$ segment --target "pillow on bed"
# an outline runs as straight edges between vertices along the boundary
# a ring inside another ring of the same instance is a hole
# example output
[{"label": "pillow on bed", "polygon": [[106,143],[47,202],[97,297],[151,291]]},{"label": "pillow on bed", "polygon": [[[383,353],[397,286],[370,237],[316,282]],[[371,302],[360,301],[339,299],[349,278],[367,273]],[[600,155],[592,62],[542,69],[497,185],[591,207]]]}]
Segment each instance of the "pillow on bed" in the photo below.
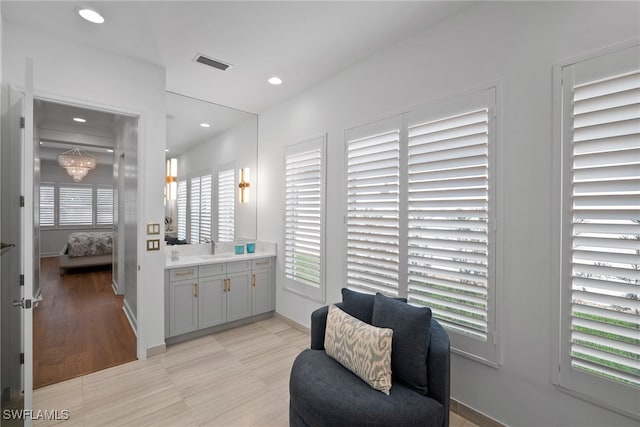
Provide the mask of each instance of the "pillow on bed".
[{"label": "pillow on bed", "polygon": [[110,232],[78,232],[76,233],[71,233],[67,240],[67,252],[70,257],[91,256],[103,255],[112,253],[113,239],[113,234]]}]

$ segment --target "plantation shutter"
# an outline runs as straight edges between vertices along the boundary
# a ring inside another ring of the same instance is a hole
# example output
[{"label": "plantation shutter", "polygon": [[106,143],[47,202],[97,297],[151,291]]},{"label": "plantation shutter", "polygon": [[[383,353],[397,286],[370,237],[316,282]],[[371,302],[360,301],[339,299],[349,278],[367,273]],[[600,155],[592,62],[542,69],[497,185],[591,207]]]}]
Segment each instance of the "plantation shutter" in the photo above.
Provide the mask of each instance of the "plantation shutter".
[{"label": "plantation shutter", "polygon": [[573,134],[571,148],[572,168],[571,217],[571,366],[578,369],[624,384],[640,387],[640,262],[640,70],[573,86]]},{"label": "plantation shutter", "polygon": [[218,177],[218,241],[225,242],[230,242],[234,240],[235,236],[235,191],[234,168],[226,170],[220,171]]},{"label": "plantation shutter", "polygon": [[193,177],[190,182],[190,243],[195,244],[200,243],[200,177]]},{"label": "plantation shutter", "polygon": [[402,116],[351,130],[346,134],[347,182],[347,283],[348,287],[371,293],[379,292],[389,295],[398,295],[399,270],[400,182],[400,132]]},{"label": "plantation shutter", "polygon": [[483,341],[487,340],[487,312],[489,248],[488,226],[489,210],[489,118],[488,107],[453,116],[408,126],[408,294],[410,302],[429,306],[437,319],[447,328]]},{"label": "plantation shutter", "polygon": [[93,190],[91,186],[79,185],[61,185],[59,188],[59,225],[64,226],[93,225]]},{"label": "plantation shutter", "polygon": [[303,291],[316,298],[322,298],[323,266],[323,240],[324,166],[324,139],[320,137],[306,142],[287,147],[285,159],[285,277],[290,286],[307,286],[315,289],[307,289]]},{"label": "plantation shutter", "polygon": [[96,188],[96,225],[113,225],[113,210],[114,206],[113,201],[113,188]]},{"label": "plantation shutter", "polygon": [[52,184],[48,184],[42,183],[40,186],[40,211],[39,213],[40,217],[39,222],[41,227],[55,227],[55,186]]},{"label": "plantation shutter", "polygon": [[208,242],[212,240],[211,226],[212,222],[212,175],[207,175],[201,176],[200,183],[200,243]]},{"label": "plantation shutter", "polygon": [[177,183],[177,197],[176,201],[177,205],[177,238],[182,240],[186,239],[187,211],[187,182],[183,180]]}]

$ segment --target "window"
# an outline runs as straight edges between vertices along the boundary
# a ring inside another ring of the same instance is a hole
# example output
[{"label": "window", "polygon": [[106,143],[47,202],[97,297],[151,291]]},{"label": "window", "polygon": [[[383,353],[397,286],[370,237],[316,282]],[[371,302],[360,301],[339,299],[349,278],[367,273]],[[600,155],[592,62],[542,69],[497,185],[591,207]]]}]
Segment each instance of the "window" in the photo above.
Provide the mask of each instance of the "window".
[{"label": "window", "polygon": [[235,218],[236,196],[235,174],[233,168],[218,172],[218,240],[221,242],[232,242],[235,237]]},{"label": "window", "polygon": [[211,182],[212,178],[211,174],[191,178],[190,183],[190,225],[190,243],[205,243],[212,240],[211,231],[212,214],[211,207],[212,186]]},{"label": "window", "polygon": [[176,199],[177,209],[177,238],[182,240],[186,239],[187,235],[186,231],[187,229],[187,182],[184,180],[177,183],[177,195]]},{"label": "window", "polygon": [[86,184],[74,184],[40,183],[40,227],[110,227],[113,223],[113,187],[97,186]]},{"label": "window", "polygon": [[640,389],[640,190],[640,68],[637,62],[640,52],[639,45],[563,66],[561,70],[562,116],[561,122],[559,179],[562,190],[557,208],[560,218],[559,260],[560,294],[560,331],[559,372],[554,376],[559,386],[640,419],[637,397]]},{"label": "window", "polygon": [[497,324],[496,320],[495,225],[496,210],[495,189],[495,119],[496,89],[492,88],[444,102],[429,104],[399,116],[347,131],[347,286],[369,292],[376,292],[407,297],[411,304],[428,306],[439,321],[450,333],[452,348],[457,352],[493,365],[498,364]]},{"label": "window", "polygon": [[284,266],[285,282],[287,289],[301,294],[318,301],[324,301],[324,193],[325,173],[324,168],[325,136],[287,147],[285,151],[285,257]]},{"label": "window", "polygon": [[40,218],[39,223],[41,227],[55,227],[55,186],[52,184],[42,184],[40,187]]},{"label": "window", "polygon": [[212,206],[212,174],[206,174],[199,176],[195,176],[187,180],[177,181],[177,188],[176,202],[177,208],[177,238],[182,240],[188,237],[189,243],[197,244],[209,242],[213,240],[212,231],[212,221],[213,217]]},{"label": "window", "polygon": [[96,189],[96,225],[109,225],[113,224],[113,211],[114,207],[113,202],[113,188],[100,188],[100,187]]},{"label": "window", "polygon": [[379,292],[391,295],[398,295],[399,273],[399,237],[400,219],[399,214],[400,202],[399,198],[400,184],[399,180],[400,166],[400,128],[402,124],[402,116],[352,130],[347,132],[347,254],[347,285],[371,293]]}]

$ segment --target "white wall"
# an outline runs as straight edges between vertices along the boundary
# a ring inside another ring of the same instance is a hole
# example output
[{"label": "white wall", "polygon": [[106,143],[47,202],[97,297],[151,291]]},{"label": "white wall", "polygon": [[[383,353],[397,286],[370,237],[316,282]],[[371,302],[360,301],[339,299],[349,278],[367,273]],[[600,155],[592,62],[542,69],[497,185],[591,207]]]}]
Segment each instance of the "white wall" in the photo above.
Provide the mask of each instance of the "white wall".
[{"label": "white wall", "polygon": [[634,421],[557,391],[550,381],[552,328],[550,307],[555,285],[551,278],[551,164],[552,154],[551,111],[552,66],[560,60],[640,36],[640,3],[590,2],[498,2],[475,4],[441,24],[372,57],[308,91],[260,114],[259,161],[258,240],[278,242],[277,288],[276,293],[277,311],[299,323],[310,325],[310,312],[320,305],[283,289],[283,150],[285,146],[328,132],[327,259],[327,302],[338,301],[344,283],[345,238],[344,233],[345,196],[343,136],[345,129],[402,111],[407,107],[496,81],[503,85],[502,150],[499,155],[503,164],[503,221],[499,226],[499,238],[503,238],[503,256],[497,263],[502,272],[501,295],[502,340],[504,364],[495,369],[456,355],[452,356],[452,397],[508,425],[517,426],[590,426],[637,425]]},{"label": "white wall", "polygon": [[[217,174],[221,166],[234,165],[236,172],[236,182],[239,168],[250,168],[252,177],[249,188],[250,202],[241,204],[236,193],[236,221],[235,228],[236,238],[243,238],[256,239],[256,193],[257,185],[256,181],[257,151],[256,145],[257,141],[257,119],[253,117],[217,136],[213,139],[200,144],[184,153],[178,157],[178,180],[187,179],[191,176],[207,171]],[[217,200],[214,194],[213,203],[213,214],[217,216]],[[217,177],[212,181],[217,183]],[[213,224],[217,223],[216,217]],[[216,236],[217,230],[213,230]]]},{"label": "white wall", "polygon": [[4,37],[13,41],[4,45],[3,56],[3,81],[20,86],[24,86],[24,57],[34,58],[34,87],[36,97],[79,103],[108,110],[140,116],[139,128],[140,138],[137,167],[139,196],[135,201],[137,208],[137,223],[141,225],[137,231],[137,248],[139,269],[137,273],[138,291],[138,355],[144,357],[148,348],[164,345],[164,313],[163,266],[166,259],[161,251],[147,252],[144,245],[146,237],[144,223],[164,223],[163,201],[165,129],[165,70],[158,67],[61,39],[16,25],[10,22],[4,22]]}]

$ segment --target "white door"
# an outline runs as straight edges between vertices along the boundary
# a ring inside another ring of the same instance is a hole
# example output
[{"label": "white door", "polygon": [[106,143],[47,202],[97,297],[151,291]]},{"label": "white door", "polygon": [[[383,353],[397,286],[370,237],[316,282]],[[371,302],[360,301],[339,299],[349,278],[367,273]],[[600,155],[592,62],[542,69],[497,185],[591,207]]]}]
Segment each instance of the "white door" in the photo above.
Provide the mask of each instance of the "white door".
[{"label": "white door", "polygon": [[[26,64],[25,86],[23,107],[24,127],[22,131],[21,152],[22,178],[20,188],[25,201],[21,211],[21,220],[22,224],[20,242],[22,263],[21,267],[24,280],[21,303],[22,311],[22,347],[24,356],[23,377],[24,409],[28,411],[33,409],[33,341],[33,304],[37,301],[34,297],[34,289],[36,266],[36,259],[39,259],[36,227],[38,223],[34,218],[38,204],[34,197],[37,193],[34,189],[36,184],[34,165],[38,152],[34,149],[33,96],[33,65],[31,59],[27,57]],[[25,416],[24,425],[28,427],[32,426],[32,420]]]}]

